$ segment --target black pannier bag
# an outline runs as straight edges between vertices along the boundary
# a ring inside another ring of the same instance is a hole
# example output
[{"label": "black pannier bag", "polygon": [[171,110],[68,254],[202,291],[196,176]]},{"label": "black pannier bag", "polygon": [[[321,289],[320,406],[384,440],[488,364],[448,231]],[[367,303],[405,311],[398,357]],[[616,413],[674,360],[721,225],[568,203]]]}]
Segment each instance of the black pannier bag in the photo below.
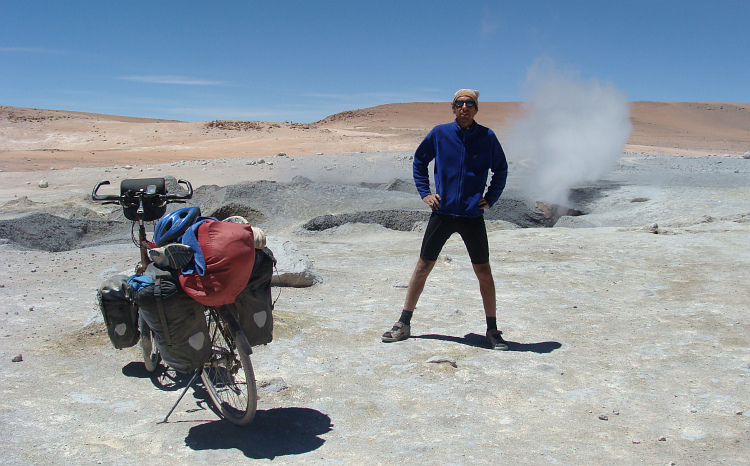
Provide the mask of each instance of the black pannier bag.
[{"label": "black pannier bag", "polygon": [[100,286],[97,292],[97,298],[111,344],[117,349],[132,347],[139,341],[140,335],[138,323],[138,311],[129,298],[130,291],[127,282],[128,275],[118,274],[104,281]]},{"label": "black pannier bag", "polygon": [[143,274],[152,278],[155,282],[133,292],[134,300],[139,308],[141,316],[154,333],[154,342],[165,363],[178,372],[188,373],[204,365],[211,356],[211,342],[204,312],[205,307],[188,296],[182,289],[177,278],[171,272],[159,269],[151,263]]},{"label": "black pannier bag", "polygon": [[227,305],[239,322],[251,346],[263,345],[272,341],[273,326],[271,284],[275,259],[270,249],[264,247],[263,251],[256,248],[255,265],[248,283],[232,304]]}]

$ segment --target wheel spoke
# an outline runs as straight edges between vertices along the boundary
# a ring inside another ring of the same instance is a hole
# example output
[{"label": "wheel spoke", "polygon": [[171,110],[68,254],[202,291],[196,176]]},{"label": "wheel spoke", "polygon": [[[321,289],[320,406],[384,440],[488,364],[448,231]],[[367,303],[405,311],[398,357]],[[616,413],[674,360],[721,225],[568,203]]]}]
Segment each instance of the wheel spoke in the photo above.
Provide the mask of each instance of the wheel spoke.
[{"label": "wheel spoke", "polygon": [[220,319],[215,310],[210,308],[208,316],[209,328],[212,344],[212,357],[205,365],[202,376],[205,385],[212,400],[224,417],[236,424],[243,425],[249,423],[254,416],[256,407],[256,391],[255,380],[249,357],[238,349],[225,323]]}]

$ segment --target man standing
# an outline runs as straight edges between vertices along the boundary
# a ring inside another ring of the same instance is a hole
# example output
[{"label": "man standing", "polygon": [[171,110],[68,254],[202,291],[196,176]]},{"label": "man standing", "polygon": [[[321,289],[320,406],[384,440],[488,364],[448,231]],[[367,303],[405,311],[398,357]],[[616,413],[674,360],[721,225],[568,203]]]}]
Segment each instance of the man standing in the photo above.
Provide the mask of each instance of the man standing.
[{"label": "man standing", "polygon": [[[455,122],[436,126],[426,137],[416,151],[413,164],[413,175],[417,189],[422,199],[433,211],[424,235],[419,259],[410,280],[401,317],[382,337],[383,342],[394,342],[404,340],[410,336],[410,322],[419,297],[443,247],[453,233],[459,233],[468,251],[474,271],[478,279],[487,325],[487,338],[492,349],[507,351],[508,347],[497,327],[496,316],[496,296],[494,282],[489,261],[489,247],[482,209],[488,209],[498,200],[506,184],[508,166],[502,147],[493,131],[476,123],[474,118],[478,111],[478,90],[462,89],[455,93],[452,105]],[[431,193],[428,166],[434,160],[435,193]],[[489,170],[493,173],[489,186],[485,192]]]}]

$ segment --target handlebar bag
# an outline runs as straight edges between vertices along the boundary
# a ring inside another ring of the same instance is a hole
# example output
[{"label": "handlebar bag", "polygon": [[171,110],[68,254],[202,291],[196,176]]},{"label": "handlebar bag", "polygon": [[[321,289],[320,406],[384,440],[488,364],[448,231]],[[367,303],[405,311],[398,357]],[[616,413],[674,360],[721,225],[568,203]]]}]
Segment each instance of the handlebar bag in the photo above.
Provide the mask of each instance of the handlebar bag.
[{"label": "handlebar bag", "polygon": [[273,318],[272,313],[273,307],[271,291],[271,283],[275,259],[270,249],[265,248],[256,250],[254,269],[246,286],[239,294],[233,303],[227,306],[237,319],[251,346],[265,345],[273,340]]},{"label": "handlebar bag", "polygon": [[205,307],[192,299],[181,289],[178,279],[169,272],[150,264],[144,274],[153,277],[154,282],[134,292],[134,302],[138,305],[141,316],[154,333],[154,342],[165,363],[178,372],[188,373],[202,366],[211,356],[211,342],[204,312]]},{"label": "handlebar bag", "polygon": [[200,257],[205,264],[202,275],[198,273],[179,274],[179,282],[185,292],[194,300],[204,305],[213,307],[232,303],[247,284],[252,272],[255,259],[255,247],[253,233],[250,224],[241,224],[212,220],[205,220],[196,227],[195,234],[199,250],[195,251],[196,263]]},{"label": "handlebar bag", "polygon": [[[126,179],[121,182],[121,196],[133,200],[137,199],[137,193],[142,193],[147,191],[149,186],[153,186],[154,193],[162,196],[167,193],[166,186],[164,178],[145,178],[141,179]],[[143,221],[155,221],[162,217],[166,211],[166,204],[163,198],[155,197],[142,197]],[[123,205],[123,211],[124,215],[128,220],[135,221],[139,220],[138,211],[138,202]]]},{"label": "handlebar bag", "polygon": [[128,275],[118,274],[104,281],[100,286],[97,292],[97,299],[111,343],[117,349],[132,347],[139,341],[140,335],[138,323],[138,308],[130,301],[130,291],[127,281]]}]

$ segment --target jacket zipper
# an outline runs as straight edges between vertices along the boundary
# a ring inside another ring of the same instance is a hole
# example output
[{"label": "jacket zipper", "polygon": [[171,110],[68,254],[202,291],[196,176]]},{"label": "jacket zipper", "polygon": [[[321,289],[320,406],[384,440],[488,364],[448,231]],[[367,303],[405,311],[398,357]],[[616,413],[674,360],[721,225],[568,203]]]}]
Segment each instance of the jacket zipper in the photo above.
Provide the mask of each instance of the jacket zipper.
[{"label": "jacket zipper", "polygon": [[461,208],[461,202],[463,198],[463,182],[465,178],[466,168],[466,136],[468,131],[468,127],[466,130],[460,129],[462,136],[461,135],[462,143],[460,163],[460,176],[458,180],[458,195],[457,199],[459,202],[458,206]]}]

